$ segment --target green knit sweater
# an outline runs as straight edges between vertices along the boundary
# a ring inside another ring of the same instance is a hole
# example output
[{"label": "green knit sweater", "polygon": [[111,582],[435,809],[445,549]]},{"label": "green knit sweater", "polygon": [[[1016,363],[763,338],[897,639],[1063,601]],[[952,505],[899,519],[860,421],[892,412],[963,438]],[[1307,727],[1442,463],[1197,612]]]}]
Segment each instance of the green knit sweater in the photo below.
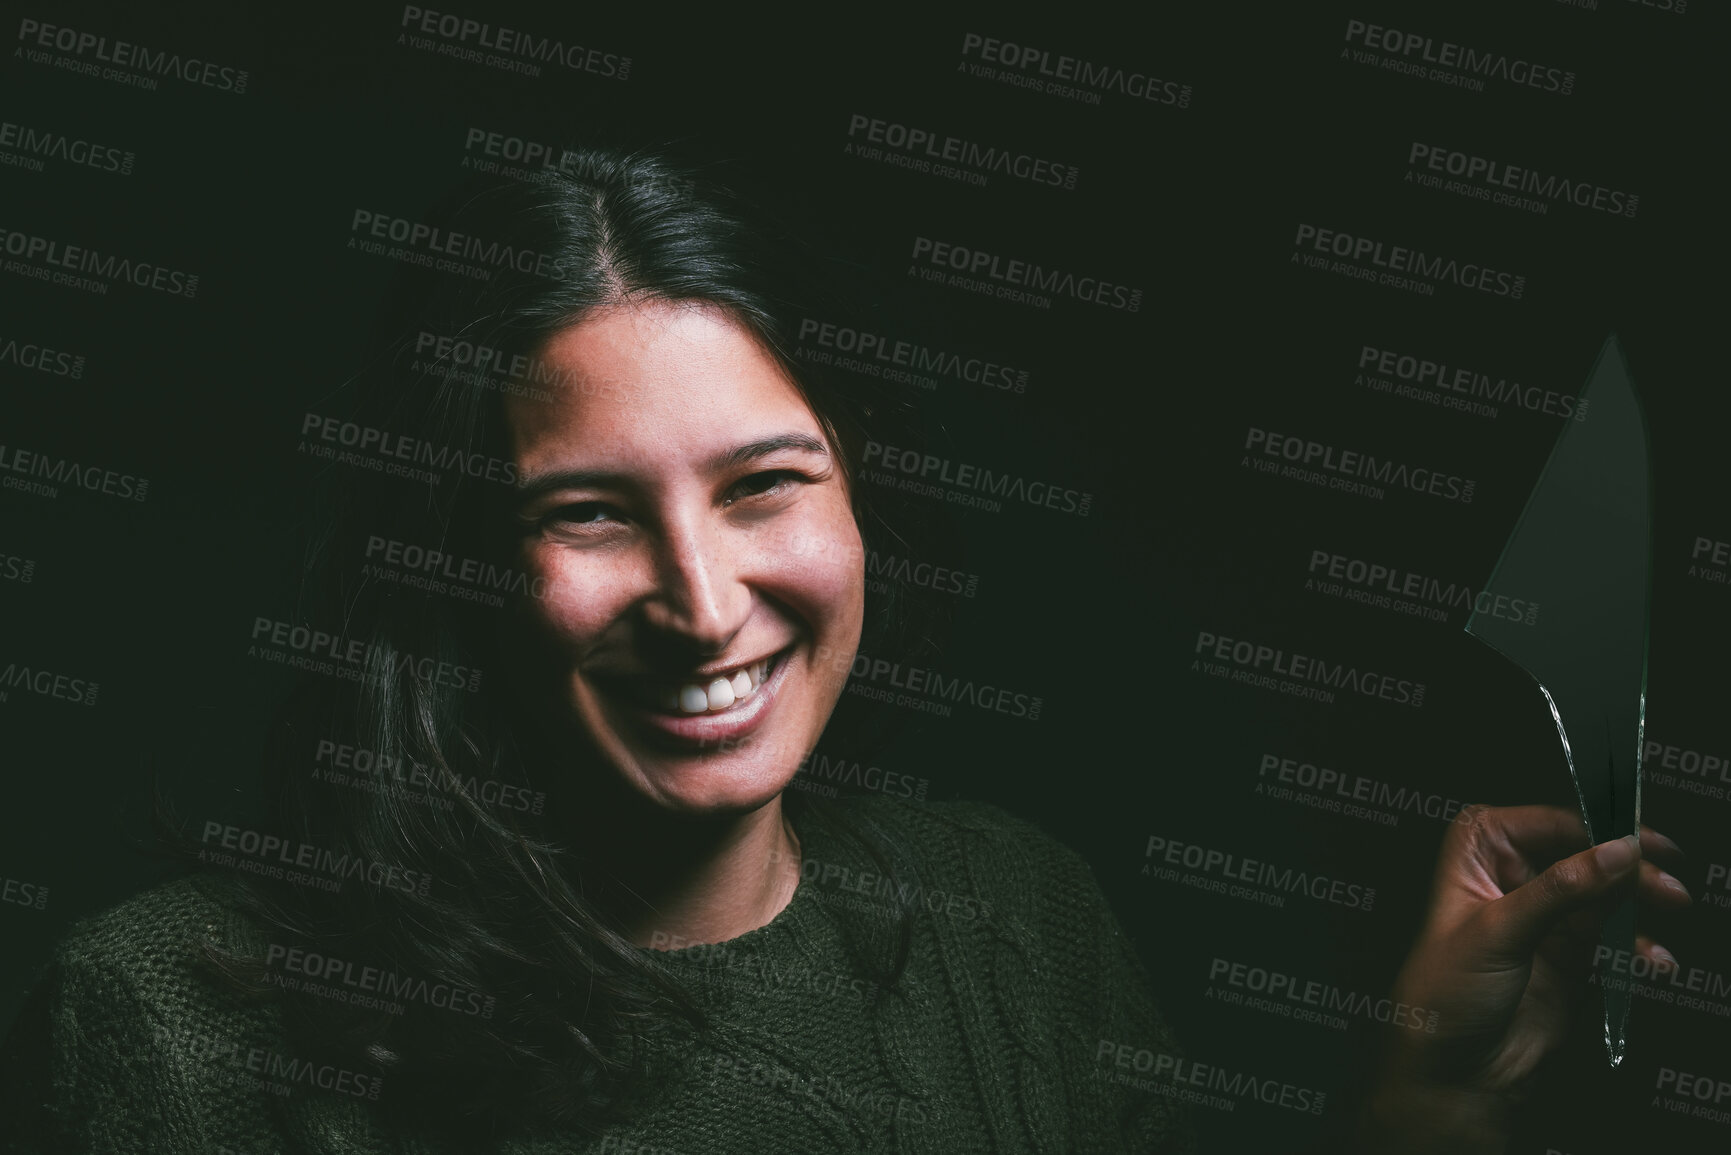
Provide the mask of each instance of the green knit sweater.
[{"label": "green knit sweater", "polygon": [[[1149,994],[1146,974],[1080,857],[1034,827],[986,804],[915,802],[873,797],[841,800],[853,818],[876,823],[913,851],[921,879],[911,954],[903,979],[881,993],[848,952],[844,924],[850,916],[888,909],[887,886],[868,858],[817,824],[797,821],[804,869],[792,900],[770,923],[725,943],[658,953],[713,1019],[709,1032],[684,1036],[677,1061],[630,1123],[597,1138],[501,1139],[499,1155],[710,1155],[734,1152],[1188,1152],[1195,1140],[1180,1107],[1159,1092],[1119,1082],[1108,1046],[1178,1052]],[[364,1074],[292,1061],[275,1006],[219,990],[195,966],[198,939],[255,950],[264,933],[226,898],[228,882],[201,876],[158,887],[78,926],[59,949],[48,978],[20,1019],[5,1047],[5,1133],[17,1151],[262,1153],[266,1152],[433,1153],[455,1145],[391,1134],[372,1103],[380,1085]]]}]

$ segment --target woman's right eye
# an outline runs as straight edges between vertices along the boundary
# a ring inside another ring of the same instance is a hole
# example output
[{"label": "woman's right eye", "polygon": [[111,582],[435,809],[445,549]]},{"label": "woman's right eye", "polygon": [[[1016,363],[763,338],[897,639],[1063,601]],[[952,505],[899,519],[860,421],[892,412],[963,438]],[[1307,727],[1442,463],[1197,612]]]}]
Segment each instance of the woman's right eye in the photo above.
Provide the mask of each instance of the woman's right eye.
[{"label": "woman's right eye", "polygon": [[602,502],[579,502],[557,507],[541,517],[541,525],[546,528],[572,528],[580,531],[591,532],[623,520],[615,508]]}]

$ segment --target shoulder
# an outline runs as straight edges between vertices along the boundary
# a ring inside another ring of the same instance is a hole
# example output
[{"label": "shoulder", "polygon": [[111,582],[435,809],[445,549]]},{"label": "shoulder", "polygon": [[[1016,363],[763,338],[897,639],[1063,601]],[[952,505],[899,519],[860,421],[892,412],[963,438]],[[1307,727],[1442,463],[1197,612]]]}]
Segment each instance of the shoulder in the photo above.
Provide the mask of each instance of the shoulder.
[{"label": "shoulder", "polygon": [[58,944],[36,998],[45,1004],[47,1023],[62,1045],[90,1038],[94,1023],[129,1046],[176,1049],[218,1030],[232,1034],[276,1033],[272,1009],[223,976],[216,959],[232,962],[260,957],[267,937],[241,904],[237,885],[221,878],[197,875],[158,885],[107,910],[77,922]]},{"label": "shoulder", "polygon": [[76,921],[63,940],[63,946],[92,950],[120,947],[123,939],[137,945],[178,937],[196,930],[208,935],[226,935],[240,912],[238,885],[215,874],[193,874],[156,885],[102,911]]},{"label": "shoulder", "polygon": [[281,1027],[274,1007],[239,993],[206,962],[208,949],[249,953],[257,937],[229,882],[196,875],[160,885],[75,924],[61,941],[44,976],[0,1050],[0,1113],[16,1122],[21,1150],[167,1150],[189,1135],[269,1134],[264,1099],[254,1088],[243,1060],[256,1048],[277,1049]]},{"label": "shoulder", "polygon": [[194,875],[157,885],[107,910],[76,922],[55,950],[54,965],[62,971],[102,973],[139,988],[185,977],[209,946],[227,952],[242,952],[256,945],[262,935],[240,903],[238,887],[216,876]]}]

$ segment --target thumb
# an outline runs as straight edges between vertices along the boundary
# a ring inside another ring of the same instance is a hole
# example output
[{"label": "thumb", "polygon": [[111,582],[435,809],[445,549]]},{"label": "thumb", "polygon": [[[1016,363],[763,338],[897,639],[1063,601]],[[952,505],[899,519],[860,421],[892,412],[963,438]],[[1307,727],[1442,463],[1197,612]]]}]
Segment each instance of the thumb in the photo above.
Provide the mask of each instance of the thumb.
[{"label": "thumb", "polygon": [[1511,891],[1490,906],[1494,916],[1486,920],[1484,946],[1490,953],[1530,960],[1539,943],[1560,919],[1601,899],[1637,873],[1641,859],[1638,834],[1607,841],[1556,862],[1539,875]]}]

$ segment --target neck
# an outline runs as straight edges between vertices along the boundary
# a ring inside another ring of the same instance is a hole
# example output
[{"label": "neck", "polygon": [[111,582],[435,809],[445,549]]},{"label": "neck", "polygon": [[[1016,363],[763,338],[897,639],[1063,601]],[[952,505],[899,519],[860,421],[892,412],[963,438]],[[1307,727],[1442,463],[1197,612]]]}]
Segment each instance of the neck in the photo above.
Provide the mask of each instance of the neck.
[{"label": "neck", "polygon": [[606,914],[625,937],[640,946],[664,949],[723,942],[767,924],[788,904],[799,881],[800,845],[777,796],[756,810],[743,813],[691,815],[666,812],[627,792],[617,783],[607,781],[552,818],[561,837],[576,851],[585,897]]},{"label": "neck", "polygon": [[619,900],[609,904],[627,937],[639,945],[663,949],[726,941],[767,924],[789,903],[799,878],[800,847],[777,798],[750,814],[671,823],[657,831],[643,829],[642,854],[614,856],[612,873],[621,884]]}]

